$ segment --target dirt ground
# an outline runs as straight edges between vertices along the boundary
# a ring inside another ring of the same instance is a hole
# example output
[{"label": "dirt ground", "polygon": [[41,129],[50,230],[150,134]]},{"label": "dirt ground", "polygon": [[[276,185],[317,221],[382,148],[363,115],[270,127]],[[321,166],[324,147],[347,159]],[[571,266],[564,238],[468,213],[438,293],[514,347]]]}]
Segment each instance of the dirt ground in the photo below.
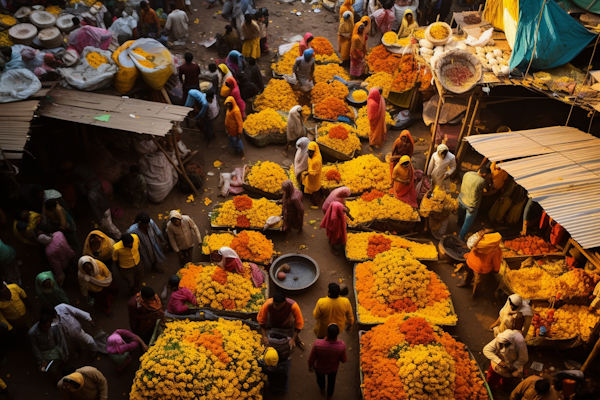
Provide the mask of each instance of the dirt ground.
[{"label": "dirt ground", "polygon": [[[320,209],[311,209],[309,200],[305,199],[305,227],[302,238],[293,233],[287,238],[281,234],[268,233],[278,252],[307,254],[317,261],[321,270],[320,278],[310,290],[293,298],[299,303],[305,319],[305,326],[301,336],[306,345],[306,351],[294,350],[289,392],[280,398],[289,399],[321,398],[314,376],[308,373],[307,360],[314,339],[312,311],[317,300],[325,296],[329,282],[345,282],[351,290],[349,297],[354,305],[354,294],[352,290],[352,265],[341,256],[335,256],[330,252],[325,233],[317,227],[324,214]],[[205,196],[214,202],[219,201],[217,184],[219,171],[213,167],[213,162],[219,160],[228,166],[227,171],[246,163],[267,160],[289,165],[293,158],[293,151],[288,158],[283,156],[281,146],[275,145],[260,149],[245,142],[245,159],[240,159],[228,148],[222,122],[215,124],[217,140],[208,148],[199,130],[185,130],[183,140],[191,150],[200,150],[193,160],[215,175],[206,178],[201,197],[190,203],[186,202],[187,196],[175,189],[162,204],[150,204],[145,210],[156,220],[159,214],[167,214],[170,209],[177,209],[193,217],[203,235],[211,230],[207,214],[212,207],[202,204]],[[474,303],[468,300],[471,291],[455,287],[462,273],[455,274],[452,266],[439,261],[428,266],[440,275],[450,290],[458,316],[458,325],[447,330],[471,349],[483,370],[489,365],[480,351],[494,337],[487,329],[496,318],[504,300],[494,298],[491,285]],[[259,0],[256,5],[270,10],[269,45],[273,49],[287,38],[307,32],[326,37],[335,44],[338,20],[333,14],[323,9],[319,15],[308,11],[313,8],[307,3],[297,1],[290,4],[271,1]],[[18,399],[57,398],[58,394],[51,378],[37,371],[35,361],[28,347],[22,344],[14,344],[9,351],[7,362],[0,366],[0,375]],[[222,31],[227,22],[216,14],[220,8],[206,10],[200,0],[192,0],[193,4],[190,19],[190,37],[187,48],[175,53],[193,52],[198,63],[207,64],[217,58],[216,51],[199,46],[198,41]],[[82,301],[75,276],[68,276],[64,287],[74,305],[90,312],[100,328],[109,333],[118,328],[129,328],[126,305],[128,300],[126,287],[121,277],[115,274],[121,290],[113,306],[113,316],[108,318]],[[348,345],[348,362],[340,366],[334,398],[360,399],[358,328],[355,324],[350,333],[344,332],[340,337]],[[85,352],[79,359],[68,361],[71,366],[94,365],[104,373],[109,383],[109,399],[127,398],[138,364],[135,360],[120,375],[105,355],[92,360]],[[3,241],[14,246],[23,265],[23,286],[34,304],[36,318],[41,302],[37,298],[33,284],[35,275],[41,271],[40,255],[26,248],[16,241],[9,227],[1,231]],[[417,168],[423,168],[430,138],[429,130],[419,119],[410,129],[416,142],[414,162]],[[161,293],[166,281],[180,267],[175,253],[169,253],[163,267],[168,271],[164,275],[146,271],[143,283]],[[114,222],[122,231],[126,230],[139,210],[135,209],[124,199],[118,198],[113,202],[125,208],[125,217]],[[552,354],[530,351],[530,360],[546,360],[559,369],[563,368]],[[80,243],[84,241],[90,227],[90,216],[83,215],[78,219]],[[385,147],[377,155],[384,158],[400,131],[390,131]],[[265,76],[269,76],[269,56],[263,56],[259,61]],[[380,34],[368,41],[371,48],[379,43]],[[364,142],[361,154],[371,153],[368,145]],[[196,249],[194,261],[205,261]],[[289,13],[293,10],[303,12],[301,17]],[[505,394],[497,393],[496,398],[507,398]],[[448,229],[455,229],[455,218]],[[311,220],[318,221],[313,226],[307,223]],[[267,389],[265,398],[272,398]],[[26,183],[35,181],[21,180]]]}]

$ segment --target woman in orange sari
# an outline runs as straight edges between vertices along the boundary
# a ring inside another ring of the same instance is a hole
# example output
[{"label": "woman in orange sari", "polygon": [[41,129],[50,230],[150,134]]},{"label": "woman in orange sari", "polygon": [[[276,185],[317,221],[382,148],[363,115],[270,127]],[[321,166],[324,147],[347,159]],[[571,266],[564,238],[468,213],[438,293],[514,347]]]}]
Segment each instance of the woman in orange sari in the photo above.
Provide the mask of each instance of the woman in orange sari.
[{"label": "woman in orange sari", "polygon": [[387,137],[387,130],[385,122],[386,104],[378,88],[372,88],[369,92],[367,103],[367,116],[370,124],[369,141],[370,146],[377,148],[381,148]]},{"label": "woman in orange sari", "polygon": [[350,11],[345,11],[341,19],[338,30],[338,51],[340,54],[342,62],[348,61],[350,57],[350,53],[352,36],[353,26],[354,28],[353,19],[353,13]]},{"label": "woman in orange sari", "polygon": [[[353,17],[354,15],[354,10],[353,8],[354,0],[345,0],[345,1],[340,8],[339,13],[340,20],[343,19],[343,14],[347,11],[351,12]],[[354,21],[352,18],[352,22],[354,23]]]},{"label": "woman in orange sari", "polygon": [[350,59],[350,68],[349,72],[352,77],[360,77],[364,73],[366,62],[367,51],[364,31],[366,26],[360,22],[355,24],[351,40]]},{"label": "woman in orange sari", "polygon": [[363,16],[360,21],[365,27],[364,33],[365,37],[365,47],[371,31],[371,20],[369,16]]},{"label": "woman in orange sari", "polygon": [[414,150],[414,141],[409,131],[404,129],[399,136],[395,141],[393,147],[392,154],[390,160],[390,173],[392,174],[395,166],[398,162],[402,156],[406,155],[412,158]]},{"label": "woman in orange sari", "polygon": [[417,196],[414,184],[414,169],[409,156],[405,155],[399,161],[394,168],[392,175],[394,187],[389,191],[398,199],[406,203],[415,209],[417,206]]}]

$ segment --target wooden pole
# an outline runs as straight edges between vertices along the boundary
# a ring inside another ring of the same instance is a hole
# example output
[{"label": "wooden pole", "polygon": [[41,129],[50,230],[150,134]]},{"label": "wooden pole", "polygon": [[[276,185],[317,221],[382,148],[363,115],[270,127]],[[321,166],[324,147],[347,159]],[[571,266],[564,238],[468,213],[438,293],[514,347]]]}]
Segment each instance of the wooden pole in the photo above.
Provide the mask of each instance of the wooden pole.
[{"label": "wooden pole", "polygon": [[428,153],[426,157],[426,163],[424,168],[425,174],[427,173],[428,165],[430,161],[433,150],[435,143],[435,138],[439,120],[440,112],[441,112],[442,100],[443,94],[438,92],[439,98],[438,104],[437,106],[436,115],[433,126],[432,131],[431,143],[430,144]]},{"label": "wooden pole", "polygon": [[[479,93],[475,105],[471,118],[468,131],[466,132],[466,136],[470,136],[473,128],[474,122],[476,118],[479,109],[481,98],[481,93]],[[456,163],[459,168],[460,166],[461,159],[465,151],[465,147],[464,143],[461,137],[461,141],[458,144],[459,147],[457,152],[456,159]]]},{"label": "wooden pole", "polygon": [[581,372],[585,372],[587,368],[588,368],[600,351],[600,340],[597,340],[590,354],[581,368]]},{"label": "wooden pole", "polygon": [[[457,143],[460,144],[462,140],[464,135],[465,129],[468,123],[471,110],[472,101],[475,94],[474,90],[473,92],[472,90],[470,97],[469,95],[469,99],[463,123],[461,127],[461,131],[460,131]],[[458,152],[458,147],[457,149],[457,154]]]},{"label": "wooden pole", "polygon": [[166,151],[160,144],[157,140],[152,134],[151,137],[153,141],[154,141],[157,146],[163,153],[166,157],[167,159],[176,170],[178,173],[179,174],[183,175],[180,169],[173,161],[170,157],[168,153]]}]

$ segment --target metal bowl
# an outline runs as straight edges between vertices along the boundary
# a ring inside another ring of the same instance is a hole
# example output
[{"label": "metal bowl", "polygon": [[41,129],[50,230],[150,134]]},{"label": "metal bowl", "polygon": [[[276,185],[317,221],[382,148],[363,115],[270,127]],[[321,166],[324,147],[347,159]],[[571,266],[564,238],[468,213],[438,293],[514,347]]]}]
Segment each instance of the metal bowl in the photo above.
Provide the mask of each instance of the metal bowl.
[{"label": "metal bowl", "polygon": [[366,100],[362,102],[358,102],[353,99],[353,93],[356,91],[365,91],[368,97],[369,92],[366,88],[360,87],[355,87],[350,90],[348,95],[346,98],[349,103],[354,106],[359,108],[365,105],[366,105],[367,101],[368,100]]},{"label": "metal bowl", "polygon": [[[282,256],[276,259],[271,266],[270,271],[270,276],[275,285],[284,290],[297,293],[304,291],[314,284],[319,279],[320,271],[317,262],[310,257],[302,254],[291,253]],[[284,263],[290,265],[290,271],[286,273],[286,277],[283,281],[277,278],[277,274]]]},{"label": "metal bowl", "polygon": [[438,249],[441,256],[446,257],[450,260],[458,262],[466,262],[464,255],[470,251],[466,246],[466,243],[456,236],[448,234],[443,236],[438,245]]}]

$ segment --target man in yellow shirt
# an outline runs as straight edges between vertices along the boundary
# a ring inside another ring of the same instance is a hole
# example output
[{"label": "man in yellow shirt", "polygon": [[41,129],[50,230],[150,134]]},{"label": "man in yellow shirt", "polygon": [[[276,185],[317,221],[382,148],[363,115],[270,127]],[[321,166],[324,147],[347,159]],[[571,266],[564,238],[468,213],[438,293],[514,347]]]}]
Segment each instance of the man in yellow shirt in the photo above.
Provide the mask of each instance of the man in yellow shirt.
[{"label": "man in yellow shirt", "polygon": [[322,339],[326,336],[328,326],[333,323],[342,328],[347,326],[348,332],[354,323],[353,311],[349,300],[344,297],[340,297],[340,286],[335,283],[330,283],[328,287],[328,296],[324,298],[319,299],[313,312],[313,315],[317,322],[314,329],[317,338]]},{"label": "man in yellow shirt", "polygon": [[138,236],[135,234],[123,234],[119,242],[115,243],[113,247],[113,254],[112,258],[117,266],[120,273],[127,282],[131,295],[137,294],[142,277],[142,273],[143,271],[140,264],[140,257],[139,248],[140,242]]},{"label": "man in yellow shirt", "polygon": [[9,331],[14,329],[27,332],[31,326],[31,320],[27,309],[31,309],[25,291],[19,286],[15,284],[6,284],[4,283],[0,289],[0,321],[6,324]]}]

